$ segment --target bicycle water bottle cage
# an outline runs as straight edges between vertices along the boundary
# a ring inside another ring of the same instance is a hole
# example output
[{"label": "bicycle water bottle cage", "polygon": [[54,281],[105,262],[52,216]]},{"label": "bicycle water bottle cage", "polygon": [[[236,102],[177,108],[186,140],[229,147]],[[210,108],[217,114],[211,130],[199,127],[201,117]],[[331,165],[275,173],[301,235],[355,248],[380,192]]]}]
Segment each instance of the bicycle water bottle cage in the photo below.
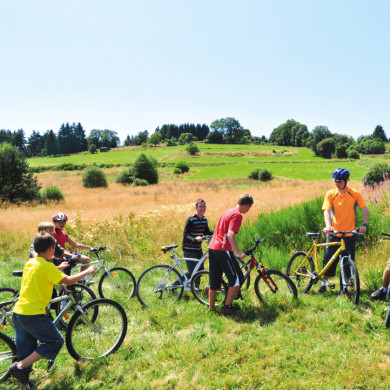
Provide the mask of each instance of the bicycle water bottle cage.
[{"label": "bicycle water bottle cage", "polygon": [[17,270],[19,271],[12,271],[13,276],[22,277],[23,273],[23,271],[21,270]]},{"label": "bicycle water bottle cage", "polygon": [[178,247],[177,243],[176,245],[173,245],[161,247],[161,250],[165,253],[170,250]]}]

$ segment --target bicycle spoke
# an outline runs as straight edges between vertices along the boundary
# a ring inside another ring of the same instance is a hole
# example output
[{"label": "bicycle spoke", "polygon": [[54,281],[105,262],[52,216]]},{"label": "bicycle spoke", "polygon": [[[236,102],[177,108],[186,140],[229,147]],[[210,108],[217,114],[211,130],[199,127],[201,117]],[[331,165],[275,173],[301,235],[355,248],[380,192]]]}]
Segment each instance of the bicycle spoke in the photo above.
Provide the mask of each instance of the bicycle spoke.
[{"label": "bicycle spoke", "polygon": [[13,341],[8,337],[0,332],[0,383],[4,382],[9,376],[8,372],[8,368],[13,362],[17,360],[16,351],[16,347]]}]

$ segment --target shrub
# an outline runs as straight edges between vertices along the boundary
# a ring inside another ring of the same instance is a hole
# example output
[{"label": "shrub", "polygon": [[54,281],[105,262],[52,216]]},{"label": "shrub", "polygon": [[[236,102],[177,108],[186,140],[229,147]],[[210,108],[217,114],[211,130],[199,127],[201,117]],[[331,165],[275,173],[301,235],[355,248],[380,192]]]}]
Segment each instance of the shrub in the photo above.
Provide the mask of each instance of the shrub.
[{"label": "shrub", "polygon": [[189,154],[191,155],[195,155],[199,154],[200,151],[197,145],[193,143],[190,143],[187,147],[186,149]]},{"label": "shrub", "polygon": [[177,174],[182,174],[182,173],[181,169],[178,168],[174,168],[174,172],[172,173],[179,175]]},{"label": "shrub", "polygon": [[390,167],[388,164],[384,163],[376,163],[370,167],[366,173],[365,177],[363,182],[366,187],[366,185],[373,186],[374,184],[378,184],[381,182],[385,180],[389,180],[390,171]]},{"label": "shrub", "polygon": [[256,170],[251,171],[248,177],[251,179],[255,180],[259,180],[259,174],[260,170],[258,169],[254,169]]},{"label": "shrub", "polygon": [[189,171],[190,169],[187,163],[182,161],[177,163],[176,162],[175,169],[177,168],[181,170],[181,173],[184,173]]},{"label": "shrub", "polygon": [[98,153],[97,152],[97,148],[95,144],[91,144],[88,149],[89,153],[94,154]]},{"label": "shrub", "polygon": [[83,186],[87,188],[106,187],[108,186],[106,176],[102,169],[96,166],[91,166],[87,168],[86,168],[83,175],[82,179],[83,183]]},{"label": "shrub", "polygon": [[348,149],[347,152],[348,157],[352,159],[360,159],[360,155],[359,154],[356,150],[352,149]]},{"label": "shrub", "polygon": [[272,180],[272,175],[271,171],[265,169],[259,172],[259,179],[262,181],[268,181]]},{"label": "shrub", "polygon": [[135,178],[132,184],[132,186],[145,186],[149,185],[148,181],[143,179]]},{"label": "shrub", "polygon": [[154,184],[158,183],[158,178],[157,161],[152,157],[148,157],[142,152],[136,159],[134,163],[133,170],[133,174],[135,178],[146,180],[149,184]]},{"label": "shrub", "polygon": [[345,145],[341,145],[336,147],[336,151],[335,152],[336,158],[343,158],[343,159],[348,157],[347,150],[347,146]]},{"label": "shrub", "polygon": [[129,184],[133,183],[134,179],[134,176],[132,168],[129,168],[122,170],[119,176],[117,177],[116,182],[118,183],[125,184]]},{"label": "shrub", "polygon": [[31,201],[37,199],[40,188],[37,179],[30,170],[29,166],[22,154],[18,150],[17,148],[7,143],[3,143],[0,147],[0,202],[12,202],[16,203],[20,201]]},{"label": "shrub", "polygon": [[40,199],[42,203],[46,203],[48,201],[57,201],[57,202],[65,199],[63,192],[56,186],[47,186],[41,191],[40,192]]}]

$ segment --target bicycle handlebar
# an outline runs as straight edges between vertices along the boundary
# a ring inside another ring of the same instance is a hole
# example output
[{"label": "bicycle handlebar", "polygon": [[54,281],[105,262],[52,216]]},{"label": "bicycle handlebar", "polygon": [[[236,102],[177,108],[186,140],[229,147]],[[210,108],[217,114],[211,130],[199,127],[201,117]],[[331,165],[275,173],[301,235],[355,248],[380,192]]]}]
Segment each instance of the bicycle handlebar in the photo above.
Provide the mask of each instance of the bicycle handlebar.
[{"label": "bicycle handlebar", "polygon": [[91,253],[92,251],[95,255],[96,254],[102,251],[109,251],[105,248],[107,247],[102,246],[98,248],[95,248],[91,249]]},{"label": "bicycle handlebar", "polygon": [[358,231],[358,230],[354,229],[356,230],[346,231],[333,231],[333,232],[329,234],[333,236],[335,236],[333,235],[340,234],[342,238],[343,237],[348,234],[358,235],[361,234],[363,234]]},{"label": "bicycle handlebar", "polygon": [[388,237],[390,237],[390,234],[389,233],[381,232],[381,235]]},{"label": "bicycle handlebar", "polygon": [[259,244],[264,242],[265,239],[261,239],[261,241],[259,237],[257,237],[255,241],[255,245],[250,249],[246,251],[244,251],[245,255],[250,256],[251,256],[256,249]]}]

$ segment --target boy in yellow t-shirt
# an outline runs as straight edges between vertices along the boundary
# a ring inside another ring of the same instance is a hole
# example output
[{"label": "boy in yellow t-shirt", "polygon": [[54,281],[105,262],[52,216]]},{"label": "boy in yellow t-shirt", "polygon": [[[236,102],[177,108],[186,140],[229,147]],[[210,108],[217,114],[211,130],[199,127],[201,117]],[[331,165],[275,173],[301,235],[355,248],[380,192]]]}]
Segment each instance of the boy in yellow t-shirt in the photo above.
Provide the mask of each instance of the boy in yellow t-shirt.
[{"label": "boy in yellow t-shirt", "polygon": [[64,342],[63,338],[49,317],[45,315],[45,310],[51,298],[54,284],[62,283],[70,286],[96,270],[92,266],[76,275],[72,276],[66,276],[53,264],[52,259],[54,255],[56,241],[49,233],[38,233],[34,240],[34,249],[37,253],[37,257],[29,259],[24,268],[20,296],[13,310],[13,320],[15,327],[15,338],[17,349],[18,361],[9,367],[9,371],[20,383],[20,390],[28,389],[29,383],[29,376],[33,363],[43,358],[54,360],[58,354]]}]

